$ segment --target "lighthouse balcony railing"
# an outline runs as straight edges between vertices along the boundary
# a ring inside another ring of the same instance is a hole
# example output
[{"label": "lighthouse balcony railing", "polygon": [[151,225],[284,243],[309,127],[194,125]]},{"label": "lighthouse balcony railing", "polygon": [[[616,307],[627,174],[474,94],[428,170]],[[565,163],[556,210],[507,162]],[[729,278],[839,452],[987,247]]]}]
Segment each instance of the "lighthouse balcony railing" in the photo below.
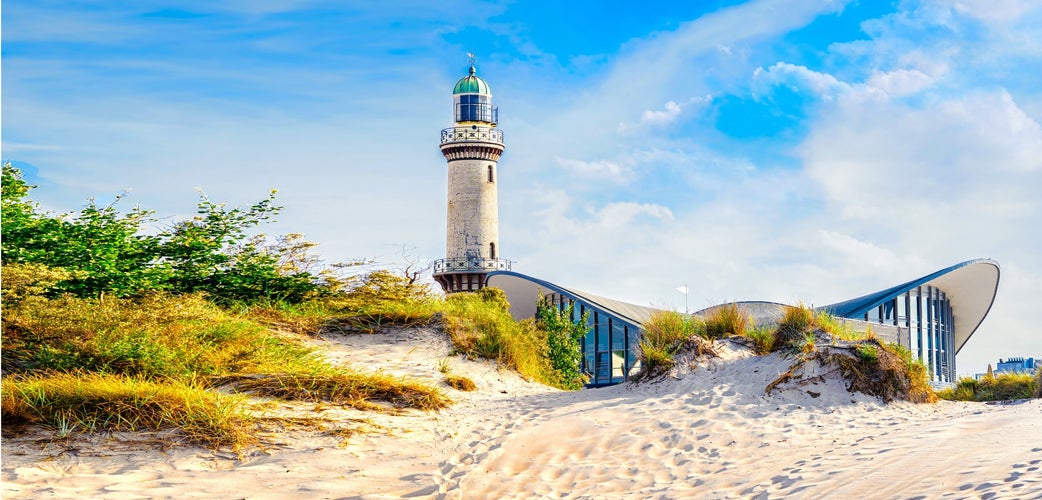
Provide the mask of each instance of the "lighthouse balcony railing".
[{"label": "lighthouse balcony railing", "polygon": [[441,144],[460,142],[480,142],[500,144],[504,144],[504,137],[501,129],[473,125],[469,127],[453,127],[442,130],[441,135]]},{"label": "lighthouse balcony railing", "polygon": [[475,257],[472,258],[465,257],[461,258],[449,258],[436,260],[434,263],[434,275],[444,274],[478,272],[505,271],[511,270],[512,261],[504,259],[491,259]]}]

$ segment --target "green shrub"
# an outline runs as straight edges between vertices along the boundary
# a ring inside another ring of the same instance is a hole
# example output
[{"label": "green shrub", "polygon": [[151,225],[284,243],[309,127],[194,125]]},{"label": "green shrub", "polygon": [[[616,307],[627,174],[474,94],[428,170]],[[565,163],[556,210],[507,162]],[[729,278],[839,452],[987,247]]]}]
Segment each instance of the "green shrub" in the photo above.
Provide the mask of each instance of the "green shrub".
[{"label": "green shrub", "polygon": [[590,330],[587,313],[575,321],[571,319],[574,315],[574,304],[569,304],[563,311],[542,298],[537,308],[537,327],[546,333],[548,348],[547,354],[558,379],[558,386],[574,390],[581,389],[587,380],[580,371],[580,366],[582,354],[581,347],[581,342]]},{"label": "green shrub", "polygon": [[117,296],[124,297],[159,291],[188,294],[206,292],[212,300],[227,304],[265,300],[300,301],[313,295],[336,287],[328,272],[311,273],[310,265],[318,260],[305,254],[314,244],[300,240],[298,235],[286,235],[270,245],[262,237],[249,235],[260,224],[272,221],[282,208],[274,204],[274,190],[264,199],[246,208],[230,208],[200,196],[194,218],[174,222],[165,230],[155,234],[147,229],[159,221],[154,212],[135,208],[123,214],[116,208],[125,195],[118,195],[112,203],[100,207],[92,197],[78,213],[56,214],[42,211],[28,196],[33,187],[27,184],[19,171],[8,163],[3,164],[3,177],[0,255],[4,264],[37,264],[68,271],[70,275],[48,287],[54,294],[69,293],[81,297]]}]

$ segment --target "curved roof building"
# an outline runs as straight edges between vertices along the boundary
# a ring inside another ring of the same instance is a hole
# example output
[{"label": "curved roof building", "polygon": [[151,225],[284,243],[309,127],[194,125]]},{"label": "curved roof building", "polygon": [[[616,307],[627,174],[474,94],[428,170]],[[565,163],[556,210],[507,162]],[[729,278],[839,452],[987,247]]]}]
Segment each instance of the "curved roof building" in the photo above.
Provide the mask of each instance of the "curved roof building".
[{"label": "curved roof building", "polygon": [[[977,259],[961,263],[881,291],[818,308],[851,321],[869,322],[879,337],[906,347],[928,367],[933,382],[943,384],[955,381],[955,356],[982,323],[994,302],[1000,274],[998,263],[987,259]],[[640,337],[640,328],[658,309],[617,301],[557,285],[544,280],[509,271],[499,271],[488,274],[487,284],[504,290],[511,305],[511,314],[518,319],[535,316],[537,303],[542,296],[562,308],[574,304],[574,321],[586,313],[591,330],[582,343],[582,369],[590,378],[590,387],[620,383],[640,368],[637,348]],[[761,323],[774,322],[784,311],[786,305],[768,302],[740,302],[739,306]],[[718,305],[694,314],[704,315]]]},{"label": "curved roof building", "polygon": [[997,292],[1000,274],[999,263],[988,259],[976,259],[957,264],[930,274],[884,290],[820,308],[840,317],[857,319],[895,327],[900,342],[927,364],[934,381],[946,383],[955,381],[955,356],[979,327],[992,307]]}]

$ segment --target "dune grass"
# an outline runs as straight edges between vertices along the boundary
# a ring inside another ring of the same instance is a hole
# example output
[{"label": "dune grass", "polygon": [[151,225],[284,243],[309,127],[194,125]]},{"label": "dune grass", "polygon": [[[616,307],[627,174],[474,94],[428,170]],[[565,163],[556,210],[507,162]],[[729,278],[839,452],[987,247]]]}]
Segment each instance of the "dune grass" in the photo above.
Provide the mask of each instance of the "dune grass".
[{"label": "dune grass", "polygon": [[964,377],[959,380],[954,387],[942,390],[936,394],[942,399],[957,401],[997,401],[1023,399],[1042,396],[1039,392],[1039,384],[1038,380],[1042,375],[1042,371],[1036,376],[1026,373],[1001,373],[997,376],[985,377],[978,380],[970,377]]},{"label": "dune grass", "polygon": [[553,369],[549,356],[547,333],[539,329],[533,320],[516,321],[509,315],[509,306],[502,291],[494,288],[486,288],[477,293],[457,293],[446,298],[442,315],[442,325],[448,334],[456,352],[467,356],[494,360],[516,371],[526,378],[548,385],[560,388],[569,388],[561,384],[561,378]]},{"label": "dune grass", "polygon": [[236,390],[253,394],[291,400],[332,403],[364,410],[379,410],[388,408],[375,402],[387,403],[391,409],[411,408],[428,411],[446,408],[452,402],[443,392],[426,384],[381,373],[362,373],[339,369],[330,373],[314,374],[274,374],[246,377],[229,383]]},{"label": "dune grass", "polygon": [[885,343],[873,338],[860,340],[851,343],[845,354],[835,349],[823,357],[825,361],[837,364],[848,382],[848,389],[879,397],[888,402],[895,400],[905,400],[917,403],[931,403],[937,401],[937,396],[930,387],[928,370],[923,363],[913,358],[909,350],[893,343]]},{"label": "dune grass", "polygon": [[642,325],[642,334],[639,344],[639,357],[641,365],[641,377],[654,377],[666,373],[675,366],[675,357],[682,347],[697,336],[701,337],[705,335],[705,323],[701,318],[672,311],[664,311],[655,314]]},{"label": "dune grass", "polygon": [[5,377],[0,392],[3,429],[9,432],[30,425],[39,425],[53,429],[58,437],[64,437],[74,432],[92,432],[102,430],[158,430],[176,428],[191,442],[214,448],[226,446],[239,450],[255,442],[251,429],[252,418],[244,407],[244,398],[211,391],[198,383],[175,380],[154,381],[127,375],[77,372],[45,373]]},{"label": "dune grass", "polygon": [[548,334],[533,321],[516,321],[509,315],[509,305],[503,292],[495,288],[485,288],[474,293],[459,293],[443,298],[430,295],[424,286],[407,283],[403,278],[377,273],[375,282],[345,296],[320,298],[296,305],[274,304],[264,308],[252,307],[248,315],[272,326],[294,329],[291,325],[306,324],[318,331],[338,333],[372,333],[389,326],[407,327],[430,326],[443,329],[452,343],[455,353],[474,358],[490,359],[516,371],[527,379],[562,389],[575,389],[552,366],[548,345]]},{"label": "dune grass", "polygon": [[241,373],[308,372],[323,369],[325,365],[312,350],[275,334],[260,324],[231,314],[212,304],[200,295],[178,296],[155,294],[135,300],[115,298],[85,299],[66,297],[51,299],[36,297],[5,308],[3,322],[3,360],[5,372],[22,372],[34,370],[80,371],[133,375],[145,378],[167,377],[172,378],[219,376]]},{"label": "dune grass", "polygon": [[765,326],[757,326],[750,329],[746,334],[746,338],[752,341],[754,351],[758,354],[763,355],[770,354],[773,350],[777,338],[776,333],[776,329]]},{"label": "dune grass", "polygon": [[745,336],[753,325],[749,315],[741,311],[737,304],[733,303],[728,303],[720,306],[714,309],[705,317],[704,336],[711,340],[718,339],[734,335]]},{"label": "dune grass", "polygon": [[[234,400],[213,390],[214,386],[229,383],[237,390],[281,398],[325,402],[369,409],[399,408],[438,409],[452,403],[441,390],[430,385],[378,373],[369,374],[330,365],[293,335],[280,334],[256,320],[256,311],[219,308],[200,295],[177,296],[154,294],[134,299],[108,298],[91,299],[32,296],[4,305],[2,349],[4,375],[2,416],[6,430],[10,421],[16,428],[37,423],[70,432],[90,432],[102,429],[154,429],[167,426],[181,428],[192,441],[217,446],[244,446],[250,439],[230,432],[224,422],[243,422],[245,410],[230,413],[228,418],[219,416]],[[298,318],[322,317],[316,305]],[[295,317],[281,312],[266,316],[266,321]]]}]

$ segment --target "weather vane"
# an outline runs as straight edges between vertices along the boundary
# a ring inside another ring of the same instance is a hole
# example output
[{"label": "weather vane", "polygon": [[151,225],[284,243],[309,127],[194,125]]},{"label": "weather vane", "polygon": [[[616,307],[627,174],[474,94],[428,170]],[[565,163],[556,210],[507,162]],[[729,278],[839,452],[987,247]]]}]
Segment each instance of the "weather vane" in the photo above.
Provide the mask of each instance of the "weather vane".
[{"label": "weather vane", "polygon": [[476,60],[476,57],[474,53],[468,52],[467,54],[468,58],[468,63],[473,66]]}]

